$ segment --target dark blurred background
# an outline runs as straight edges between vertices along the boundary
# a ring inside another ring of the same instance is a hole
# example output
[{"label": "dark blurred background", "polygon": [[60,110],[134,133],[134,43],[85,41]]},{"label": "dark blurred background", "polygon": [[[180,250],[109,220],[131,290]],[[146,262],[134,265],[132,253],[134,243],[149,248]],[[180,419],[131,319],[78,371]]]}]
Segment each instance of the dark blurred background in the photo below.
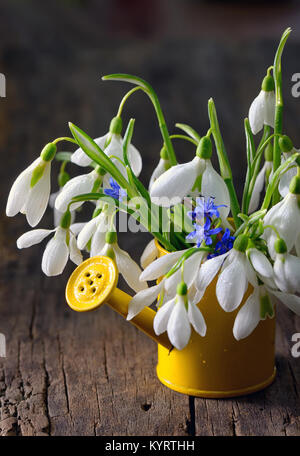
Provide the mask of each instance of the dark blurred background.
[{"label": "dark blurred background", "polygon": [[[69,134],[67,122],[72,121],[94,137],[102,135],[107,131],[110,120],[115,114],[122,95],[132,87],[124,83],[101,81],[100,76],[114,72],[120,72],[136,74],[149,81],[157,91],[170,131],[174,131],[175,122],[189,123],[202,134],[208,129],[207,101],[210,96],[214,97],[227,150],[233,167],[235,183],[240,196],[245,172],[245,142],[243,130],[243,119],[247,114],[250,103],[257,94],[266,69],[273,62],[274,54],[282,32],[288,25],[294,29],[283,56],[285,107],[284,128],[293,137],[296,145],[300,144],[299,116],[300,100],[291,96],[292,74],[300,71],[299,55],[300,35],[300,7],[298,1],[272,2],[245,2],[184,0],[133,0],[121,1],[71,0],[44,2],[36,0],[0,0],[0,72],[6,76],[7,86],[6,98],[0,99],[0,144],[2,161],[1,174],[1,209],[2,215],[10,185],[17,174],[37,156],[45,143],[57,137]],[[158,159],[162,143],[153,108],[146,96],[138,92],[128,102],[124,111],[124,121],[135,116],[136,124],[133,142],[143,154],[144,167],[141,177],[146,184]],[[24,217],[19,216],[18,221],[5,220],[3,236],[13,229],[12,239],[27,229]],[[186,161],[194,157],[191,145],[176,141],[175,146],[180,161]],[[46,215],[40,226],[51,223]],[[82,170],[69,166],[70,174]],[[73,150],[71,145],[65,144],[60,148]]]}]

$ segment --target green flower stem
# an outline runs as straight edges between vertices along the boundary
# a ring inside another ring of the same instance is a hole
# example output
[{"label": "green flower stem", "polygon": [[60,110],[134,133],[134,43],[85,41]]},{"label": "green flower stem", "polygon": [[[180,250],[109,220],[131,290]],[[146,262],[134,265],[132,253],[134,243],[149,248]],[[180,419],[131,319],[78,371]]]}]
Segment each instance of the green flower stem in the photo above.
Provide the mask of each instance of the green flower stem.
[{"label": "green flower stem", "polygon": [[235,225],[236,229],[241,225],[241,221],[238,216],[240,212],[240,208],[239,204],[233,183],[232,177],[232,173],[229,161],[221,134],[217,117],[217,115],[213,99],[211,98],[208,102],[208,110],[211,128],[215,143],[219,162],[221,175],[225,182],[227,186],[229,192],[231,205],[231,209]]},{"label": "green flower stem", "polygon": [[77,141],[72,138],[68,137],[61,137],[57,138],[53,141],[51,141],[55,144],[57,144],[59,142],[63,141],[67,141],[75,144],[78,145]]},{"label": "green flower stem", "polygon": [[248,212],[248,208],[247,204],[249,189],[251,178],[251,165],[253,160],[255,149],[253,138],[248,118],[246,118],[244,122],[245,133],[246,137],[247,164],[247,169],[246,176],[243,193],[242,202],[242,213],[247,214]]},{"label": "green flower stem", "polygon": [[138,77],[126,74],[112,74],[101,77],[103,81],[107,80],[124,81],[132,83],[140,86],[143,90],[149,97],[155,109],[159,124],[161,132],[167,151],[169,159],[171,166],[176,165],[177,161],[173,147],[166,124],[164,116],[157,96],[151,85],[142,79]]},{"label": "green flower stem", "polygon": [[128,92],[127,93],[123,98],[120,103],[117,115],[117,117],[121,117],[122,112],[125,104],[127,100],[128,100],[131,95],[137,91],[142,89],[143,88],[139,86],[132,89]]},{"label": "green flower stem", "polygon": [[[281,39],[275,56],[274,62],[273,75],[274,73],[275,89],[276,102],[275,109],[275,113],[274,134],[282,134],[283,114],[282,82],[281,59],[284,47],[287,40],[291,32],[291,28],[287,28],[283,34]],[[274,138],[273,161],[273,173],[279,168],[281,161],[281,151],[279,145],[279,140],[278,136]],[[272,199],[273,205],[277,203],[280,199],[280,198],[277,186],[274,190]]]},{"label": "green flower stem", "polygon": [[176,123],[175,126],[180,129],[188,135],[199,143],[201,136],[199,135],[197,131],[190,126],[186,124],[178,123]]},{"label": "green flower stem", "polygon": [[170,136],[170,139],[182,139],[190,142],[196,146],[198,145],[198,141],[197,141],[194,139],[190,137],[185,135],[175,134]]}]

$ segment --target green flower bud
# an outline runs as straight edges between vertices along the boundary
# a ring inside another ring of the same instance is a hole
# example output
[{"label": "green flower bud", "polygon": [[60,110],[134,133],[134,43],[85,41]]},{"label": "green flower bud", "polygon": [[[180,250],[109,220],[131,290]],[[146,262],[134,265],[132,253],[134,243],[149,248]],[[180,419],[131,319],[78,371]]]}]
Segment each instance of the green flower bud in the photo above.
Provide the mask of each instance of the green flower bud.
[{"label": "green flower bud", "polygon": [[71,214],[70,210],[67,210],[62,216],[60,222],[60,227],[66,229],[68,229],[70,227],[71,221]]},{"label": "green flower bud", "polygon": [[196,153],[197,156],[204,159],[210,159],[212,154],[212,144],[211,139],[207,136],[203,136],[205,137],[202,137],[198,145]]},{"label": "green flower bud", "polygon": [[235,240],[233,246],[237,251],[244,252],[246,251],[248,244],[249,237],[244,234],[240,234]]},{"label": "green flower bud", "polygon": [[285,241],[281,238],[279,238],[275,241],[274,246],[275,252],[279,254],[283,254],[287,252],[287,247]]},{"label": "green flower bud", "polygon": [[289,187],[289,189],[290,193],[299,195],[300,193],[300,177],[298,176],[294,176],[291,181]]},{"label": "green flower bud", "polygon": [[94,218],[98,216],[102,211],[102,208],[99,207],[94,210],[92,218]]},{"label": "green flower bud", "polygon": [[102,167],[98,165],[95,169],[95,170],[100,176],[104,176],[107,172]]},{"label": "green flower bud", "polygon": [[33,188],[41,178],[42,177],[46,166],[46,162],[44,161],[43,161],[35,167],[32,173],[31,181],[30,183],[30,187]]},{"label": "green flower bud", "polygon": [[65,171],[61,172],[60,171],[58,178],[58,183],[60,188],[64,186],[70,179],[70,175]]},{"label": "green flower bud", "polygon": [[110,133],[117,134],[117,135],[121,134],[122,130],[122,121],[121,117],[115,116],[111,121],[109,131]]},{"label": "green flower bud", "polygon": [[185,282],[182,282],[177,285],[177,295],[183,296],[187,295],[187,286]]},{"label": "green flower bud", "polygon": [[114,231],[108,231],[106,234],[106,235],[105,239],[107,244],[114,244],[117,240],[117,233]]},{"label": "green flower bud", "polygon": [[56,144],[52,143],[48,143],[43,149],[40,155],[41,157],[45,162],[52,161],[55,156],[57,149],[57,148]]},{"label": "green flower bud", "polygon": [[279,141],[279,144],[281,151],[287,153],[287,152],[291,152],[293,148],[293,144],[291,140],[287,135],[284,135],[280,137],[278,143]]},{"label": "green flower bud", "polygon": [[267,75],[263,80],[262,85],[261,87],[263,91],[267,92],[274,91],[275,89],[275,84],[273,76],[269,75]]},{"label": "green flower bud", "polygon": [[164,159],[162,160],[167,160],[169,159],[167,150],[165,146],[163,146],[160,152],[160,158]]},{"label": "green flower bud", "polygon": [[266,161],[272,162],[273,160],[273,147],[271,143],[272,142],[269,142],[266,147],[264,152],[265,160]]}]

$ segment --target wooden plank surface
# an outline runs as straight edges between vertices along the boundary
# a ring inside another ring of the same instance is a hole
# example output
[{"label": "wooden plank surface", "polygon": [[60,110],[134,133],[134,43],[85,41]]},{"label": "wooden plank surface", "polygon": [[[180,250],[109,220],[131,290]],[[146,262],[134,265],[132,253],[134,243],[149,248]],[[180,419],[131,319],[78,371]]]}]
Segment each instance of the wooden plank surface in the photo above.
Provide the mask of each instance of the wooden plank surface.
[{"label": "wooden plank surface", "polygon": [[[300,404],[299,397],[300,361],[290,355],[292,333],[300,332],[300,320],[280,306],[277,339],[277,363],[278,373],[275,383],[263,392],[233,400],[210,400],[188,397],[171,391],[160,384],[155,375],[156,345],[107,307],[85,315],[73,313],[64,302],[64,287],[72,266],[59,278],[45,278],[39,269],[44,245],[18,252],[14,240],[28,228],[22,215],[13,220],[3,216],[8,190],[14,177],[35,158],[45,143],[53,138],[67,134],[67,121],[72,120],[94,136],[104,133],[125,89],[123,85],[114,84],[102,86],[98,75],[116,71],[126,71],[138,74],[151,82],[158,91],[170,126],[176,121],[189,122],[203,133],[207,127],[206,101],[211,94],[215,96],[239,194],[245,170],[244,143],[242,121],[267,66],[271,63],[277,38],[270,27],[267,37],[225,41],[220,27],[221,40],[199,36],[194,28],[192,38],[186,23],[186,37],[177,40],[176,17],[157,42],[155,29],[135,38],[119,32],[120,28],[112,18],[112,10],[103,6],[103,28],[96,25],[93,9],[82,6],[72,9],[52,1],[46,10],[33,0],[31,9],[21,2],[2,1],[0,7],[0,71],[7,76],[7,99],[0,99],[0,149],[5,165],[1,167],[0,194],[1,206],[0,243],[0,331],[7,337],[7,358],[0,358],[0,435],[300,435]],[[161,141],[149,101],[138,95],[129,103],[124,119],[134,114],[137,118],[134,140],[142,152],[144,162],[143,179],[147,182],[161,146]],[[299,118],[299,100],[291,97],[288,83],[285,89],[288,132],[300,145],[300,133],[295,119]],[[120,235],[120,243],[137,259],[148,239],[147,234]],[[297,36],[290,44],[285,57],[285,74],[287,79],[296,71],[300,45]],[[192,150],[180,144],[178,150],[180,159],[185,160]],[[40,227],[51,225],[51,216],[47,215]]]}]

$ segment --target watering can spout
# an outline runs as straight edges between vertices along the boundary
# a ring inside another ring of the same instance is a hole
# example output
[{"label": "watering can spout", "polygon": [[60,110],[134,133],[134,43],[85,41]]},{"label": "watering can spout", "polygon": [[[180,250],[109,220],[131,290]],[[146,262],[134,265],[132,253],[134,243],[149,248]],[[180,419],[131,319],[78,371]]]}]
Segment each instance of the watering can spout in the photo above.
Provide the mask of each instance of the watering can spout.
[{"label": "watering can spout", "polygon": [[[106,303],[114,310],[127,319],[128,307],[129,303],[132,297],[116,287],[118,279],[118,273],[116,265],[112,259],[102,256],[97,256],[89,259],[80,264],[72,274],[69,279],[66,289],[66,299],[68,304],[73,310],[81,312],[93,310]],[[129,321],[131,323],[142,331],[148,336],[159,344],[170,350],[172,346],[166,333],[157,336],[154,331],[153,326],[153,322],[156,312],[149,307],[145,307],[139,314]]]}]

